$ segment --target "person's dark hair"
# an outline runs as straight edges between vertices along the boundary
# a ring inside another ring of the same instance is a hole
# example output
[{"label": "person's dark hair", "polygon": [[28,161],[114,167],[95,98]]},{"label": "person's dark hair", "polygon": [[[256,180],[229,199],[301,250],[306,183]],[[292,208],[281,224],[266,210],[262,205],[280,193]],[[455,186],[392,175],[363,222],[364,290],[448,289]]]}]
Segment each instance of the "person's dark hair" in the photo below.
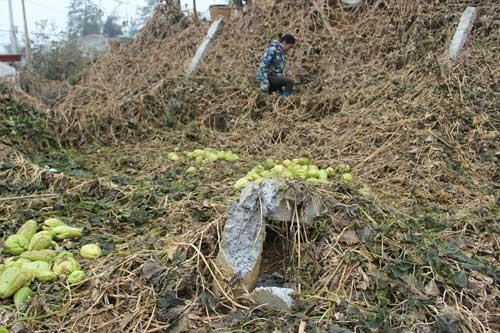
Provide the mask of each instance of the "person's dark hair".
[{"label": "person's dark hair", "polygon": [[290,34],[284,34],[286,35],[280,34],[279,35],[279,40],[280,42],[284,42],[288,44],[295,44],[296,42],[296,40],[294,36]]}]

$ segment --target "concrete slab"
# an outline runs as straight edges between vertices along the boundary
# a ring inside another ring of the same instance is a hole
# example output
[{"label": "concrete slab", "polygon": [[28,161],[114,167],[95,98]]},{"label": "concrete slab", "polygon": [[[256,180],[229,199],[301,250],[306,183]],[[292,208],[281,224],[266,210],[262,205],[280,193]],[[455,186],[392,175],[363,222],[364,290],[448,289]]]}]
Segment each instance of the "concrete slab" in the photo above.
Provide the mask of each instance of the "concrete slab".
[{"label": "concrete slab", "polygon": [[229,212],[229,217],[223,232],[218,256],[216,260],[219,269],[228,281],[236,278],[240,279],[241,285],[237,286],[235,291],[238,295],[254,288],[260,271],[261,256],[265,239],[265,223],[263,218],[260,213],[258,198],[258,186],[251,184],[247,187],[247,191],[241,194],[240,202],[231,204]]},{"label": "concrete slab", "polygon": [[288,222],[293,221],[294,210],[295,202],[290,200],[284,199],[280,202],[280,203],[273,211],[269,212],[267,218],[271,220],[277,221]]},{"label": "concrete slab", "polygon": [[305,223],[309,223],[313,221],[317,217],[327,212],[327,208],[319,196],[314,196],[307,198],[304,202],[302,206],[302,211],[301,218]]},{"label": "concrete slab", "polygon": [[209,29],[205,38],[198,48],[196,53],[191,62],[190,66],[186,72],[185,76],[188,77],[196,73],[203,61],[218,33],[221,29],[222,23],[222,18],[220,18],[213,22]]},{"label": "concrete slab", "polygon": [[262,252],[266,234],[265,225],[265,220],[268,213],[274,209],[280,202],[279,189],[282,184],[279,182],[270,180],[260,184],[251,183],[241,193],[239,202],[230,204],[229,216],[223,231],[218,256],[216,260],[219,269],[227,280],[239,279],[241,284],[234,289],[235,293],[240,294],[254,289],[260,272],[260,267]]},{"label": "concrete slab", "polygon": [[296,207],[300,207],[296,215],[301,221],[306,223],[325,212],[326,208],[318,196],[309,196],[299,189],[294,188],[281,181],[269,179],[260,184],[251,183],[243,189],[238,202],[231,203],[228,218],[223,231],[219,248],[219,253],[216,259],[217,266],[230,286],[237,295],[252,291],[255,287],[259,276],[264,242],[266,237],[266,224],[268,220],[292,221],[296,212]]},{"label": "concrete slab", "polygon": [[294,293],[294,290],[290,288],[270,287],[258,287],[250,294],[250,298],[258,304],[266,306],[268,308],[278,311],[290,311],[294,303],[294,299],[290,296]]},{"label": "concrete slab", "polygon": [[461,52],[466,42],[471,30],[477,15],[477,11],[475,7],[467,7],[462,15],[460,20],[456,31],[449,48],[448,55],[449,59],[456,59]]}]

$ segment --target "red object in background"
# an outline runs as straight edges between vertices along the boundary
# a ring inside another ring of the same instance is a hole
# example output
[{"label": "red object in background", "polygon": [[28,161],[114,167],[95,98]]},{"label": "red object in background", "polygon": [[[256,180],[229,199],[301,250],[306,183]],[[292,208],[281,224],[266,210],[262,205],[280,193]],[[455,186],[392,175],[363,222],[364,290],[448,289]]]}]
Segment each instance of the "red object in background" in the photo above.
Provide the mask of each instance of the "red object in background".
[{"label": "red object in background", "polygon": [[20,54],[0,54],[0,62],[17,62],[21,61],[22,55]]}]

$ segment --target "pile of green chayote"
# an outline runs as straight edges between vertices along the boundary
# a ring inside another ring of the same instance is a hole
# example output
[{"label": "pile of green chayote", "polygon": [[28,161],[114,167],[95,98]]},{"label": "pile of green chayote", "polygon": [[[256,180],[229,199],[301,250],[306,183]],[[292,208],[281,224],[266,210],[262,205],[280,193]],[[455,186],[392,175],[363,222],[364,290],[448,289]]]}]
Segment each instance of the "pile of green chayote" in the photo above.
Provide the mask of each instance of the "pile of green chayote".
[{"label": "pile of green chayote", "polygon": [[254,167],[246,176],[238,180],[234,185],[234,189],[242,189],[252,182],[260,182],[266,179],[274,178],[301,179],[309,183],[316,184],[326,183],[331,179],[336,178],[343,183],[348,184],[353,183],[353,178],[350,166],[346,164],[339,164],[336,168],[330,167],[322,169],[313,164],[311,160],[307,158],[298,158],[290,160],[276,161],[268,159]]},{"label": "pile of green chayote", "polygon": [[[29,287],[34,280],[44,283],[52,282],[60,278],[65,278],[69,284],[76,284],[85,279],[85,272],[81,270],[81,266],[72,253],[67,251],[56,252],[56,241],[80,238],[84,229],[69,226],[56,218],[49,218],[44,221],[40,229],[38,223],[34,220],[26,221],[14,235],[10,235],[4,242],[3,252],[12,255],[0,265],[0,298],[5,299],[13,296],[14,303],[18,305],[23,303],[32,296],[33,292]],[[101,250],[97,244],[86,244],[80,250],[80,256],[90,259],[95,259],[101,256]]]}]

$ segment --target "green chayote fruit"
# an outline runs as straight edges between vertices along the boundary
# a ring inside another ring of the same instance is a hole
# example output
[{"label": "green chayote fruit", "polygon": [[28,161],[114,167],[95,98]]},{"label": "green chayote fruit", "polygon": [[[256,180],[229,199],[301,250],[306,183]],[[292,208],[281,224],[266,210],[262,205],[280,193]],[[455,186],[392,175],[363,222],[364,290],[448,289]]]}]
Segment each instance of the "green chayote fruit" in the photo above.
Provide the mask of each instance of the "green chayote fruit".
[{"label": "green chayote fruit", "polygon": [[18,255],[25,251],[29,246],[29,241],[25,236],[15,234],[17,235],[12,235],[7,238],[4,244],[4,247],[8,253],[15,255]]},{"label": "green chayote fruit", "polygon": [[20,289],[31,282],[34,276],[31,273],[22,271],[19,267],[14,266],[8,268],[4,271],[0,277],[0,298],[7,298],[11,296]]},{"label": "green chayote fruit", "polygon": [[85,277],[85,272],[81,270],[75,270],[77,271],[73,271],[69,276],[68,274],[67,280],[69,284],[75,284],[81,282]]},{"label": "green chayote fruit", "polygon": [[82,228],[78,228],[67,226],[60,226],[53,228],[51,231],[52,237],[57,240],[61,240],[68,239],[77,238],[81,237],[83,230]]},{"label": "green chayote fruit", "polygon": [[45,249],[49,248],[52,244],[52,240],[51,233],[48,231],[42,231],[37,233],[32,237],[32,238],[29,243],[28,250],[31,251],[36,251]]},{"label": "green chayote fruit", "polygon": [[23,258],[33,261],[42,261],[49,262],[53,260],[57,254],[57,252],[53,250],[49,249],[43,249],[45,250],[31,251],[27,251],[21,254],[20,257]]},{"label": "green chayote fruit", "polygon": [[85,244],[80,250],[80,255],[85,258],[90,259],[95,259],[99,258],[102,254],[102,252],[100,248],[97,244]]},{"label": "green chayote fruit", "polygon": [[14,294],[13,301],[14,299],[14,304],[17,306],[24,304],[28,299],[32,297],[33,293],[33,291],[28,287],[24,287],[20,289]]},{"label": "green chayote fruit", "polygon": [[37,228],[38,226],[36,221],[34,220],[28,220],[23,224],[17,232],[17,235],[20,235],[25,237],[29,240],[36,234]]}]

